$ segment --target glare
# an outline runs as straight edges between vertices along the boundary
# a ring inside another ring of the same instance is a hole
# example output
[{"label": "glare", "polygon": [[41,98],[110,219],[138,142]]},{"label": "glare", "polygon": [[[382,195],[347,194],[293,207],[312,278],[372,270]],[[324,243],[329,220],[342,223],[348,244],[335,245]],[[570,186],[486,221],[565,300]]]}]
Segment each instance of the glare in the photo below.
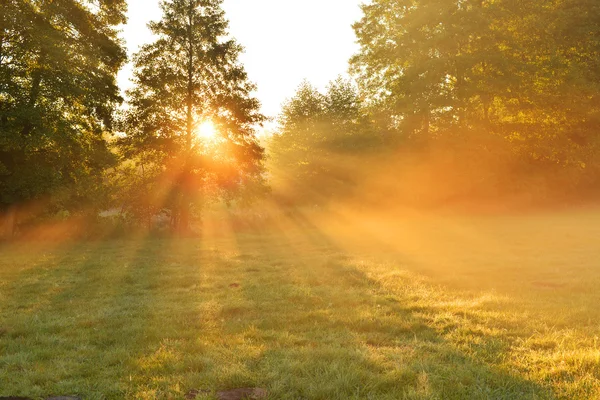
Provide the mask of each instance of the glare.
[{"label": "glare", "polygon": [[216,127],[212,121],[208,120],[206,120],[199,125],[197,130],[197,134],[200,138],[210,140],[208,139],[213,139],[217,136],[217,131]]}]

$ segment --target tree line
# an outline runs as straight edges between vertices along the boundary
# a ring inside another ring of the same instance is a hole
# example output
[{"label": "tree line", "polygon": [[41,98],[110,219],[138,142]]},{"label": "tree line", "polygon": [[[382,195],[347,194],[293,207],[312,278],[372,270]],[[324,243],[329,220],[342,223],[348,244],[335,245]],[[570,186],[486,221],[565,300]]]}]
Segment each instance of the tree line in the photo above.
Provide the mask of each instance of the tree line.
[{"label": "tree line", "polygon": [[[349,61],[350,79],[335,79],[322,94],[306,81],[282,108],[277,131],[266,143],[258,141],[257,131],[266,120],[253,93],[255,88],[238,59],[242,46],[228,35],[228,23],[219,0],[162,0],[163,18],[149,25],[156,40],[143,46],[134,57],[133,87],[123,100],[115,76],[128,60],[118,29],[126,20],[126,0],[0,0],[0,214],[8,231],[34,218],[61,215],[96,217],[102,211],[113,209],[132,223],[150,226],[157,215],[164,215],[174,230],[185,231],[206,202],[216,198],[233,205],[265,195],[271,186],[287,188],[288,198],[316,202],[356,191],[360,181],[368,178],[368,157],[437,148],[468,155],[464,165],[477,166],[477,160],[495,157],[511,170],[509,174],[488,173],[483,180],[475,174],[470,178],[485,187],[519,185],[521,177],[541,174],[556,178],[563,190],[593,193],[600,179],[598,159],[600,114],[600,4],[591,0],[543,0],[532,2],[507,0],[374,0],[362,6],[363,18],[354,25],[360,51]],[[219,134],[209,139],[196,135],[199,126],[209,119]]]},{"label": "tree line", "polygon": [[[360,121],[359,115],[366,115],[369,123],[360,125],[351,123],[343,136],[347,146],[356,146],[356,129],[373,137],[363,143],[363,149],[372,149],[373,144],[381,143],[380,153],[401,148],[399,154],[422,152],[432,157],[454,153],[456,159],[445,167],[462,169],[471,181],[478,182],[480,195],[530,189],[532,184],[545,193],[539,197],[560,196],[560,192],[569,192],[584,196],[597,196],[600,182],[599,156],[600,135],[600,3],[587,0],[542,0],[538,1],[492,0],[374,0],[362,6],[363,18],[353,25],[360,48],[348,66],[355,84],[353,95],[346,98],[346,106],[358,112],[345,122]],[[325,137],[309,125],[318,124],[324,114],[334,114],[343,120],[348,115],[338,111],[338,105],[317,104],[320,95],[303,85],[282,111],[282,135],[274,140],[275,159],[292,151],[303,161],[293,165],[275,164],[287,170],[282,176],[298,176],[297,168],[314,177],[325,176],[340,166],[339,161],[323,170],[324,158],[319,159],[314,149],[323,150]],[[362,167],[343,168],[351,181],[366,167],[357,159],[349,162]],[[340,154],[340,138],[333,146],[327,145],[328,160],[336,160]]]}]

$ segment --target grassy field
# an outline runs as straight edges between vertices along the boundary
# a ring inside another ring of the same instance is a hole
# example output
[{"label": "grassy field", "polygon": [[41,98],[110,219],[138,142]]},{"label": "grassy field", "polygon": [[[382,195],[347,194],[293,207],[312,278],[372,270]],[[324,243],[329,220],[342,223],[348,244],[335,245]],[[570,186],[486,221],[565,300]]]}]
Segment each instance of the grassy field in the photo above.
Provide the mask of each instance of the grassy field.
[{"label": "grassy field", "polygon": [[241,387],[264,387],[273,399],[600,399],[600,213],[587,211],[529,216],[481,217],[429,216],[401,213],[376,217],[340,210],[335,217],[324,219],[301,213],[289,214],[271,228],[240,233],[223,225],[206,229],[205,237],[173,240],[144,238],[88,243],[18,243],[0,248],[0,396],[78,395],[86,399],[182,399],[190,389],[220,390]]}]

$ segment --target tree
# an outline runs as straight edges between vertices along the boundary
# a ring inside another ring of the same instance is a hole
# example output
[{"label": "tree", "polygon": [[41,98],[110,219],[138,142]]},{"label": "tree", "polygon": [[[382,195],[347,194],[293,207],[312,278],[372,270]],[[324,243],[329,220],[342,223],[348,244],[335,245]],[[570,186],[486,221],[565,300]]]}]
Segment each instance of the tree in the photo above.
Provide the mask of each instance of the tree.
[{"label": "tree", "polygon": [[[260,103],[251,95],[255,87],[248,80],[247,73],[237,59],[243,48],[234,40],[228,37],[228,24],[221,6],[222,0],[173,0],[161,2],[163,16],[160,21],[151,23],[150,28],[157,38],[153,43],[145,45],[135,57],[134,88],[128,92],[129,107],[124,117],[123,129],[126,135],[120,142],[121,154],[127,159],[134,160],[137,166],[136,173],[153,174],[149,179],[155,189],[169,188],[154,201],[154,210],[166,209],[170,212],[174,229],[185,230],[189,229],[191,206],[201,204],[202,193],[207,197],[209,192],[230,196],[234,193],[239,193],[262,181],[262,166],[263,150],[256,141],[255,128],[266,119],[259,111]],[[202,125],[213,124],[218,134],[212,139],[197,134]]]},{"label": "tree", "polygon": [[0,0],[0,212],[9,212],[13,221],[16,207],[27,202],[46,200],[77,209],[93,197],[88,190],[100,185],[102,171],[114,161],[106,140],[112,129],[113,108],[121,101],[115,77],[127,57],[118,36],[116,26],[125,22],[126,5],[124,0],[67,0],[53,1],[31,0],[22,1]]},{"label": "tree", "polygon": [[599,85],[598,64],[600,7],[594,2],[585,0],[547,0],[531,2],[512,0],[376,0],[363,6],[364,16],[354,27],[361,49],[350,63],[367,103],[374,109],[387,114],[387,124],[404,136],[430,141],[449,138],[480,149],[482,155],[491,143],[500,139],[512,148],[511,154],[526,168],[549,169],[567,167],[578,169],[589,167],[598,153],[598,106]]},{"label": "tree", "polygon": [[355,177],[346,164],[348,156],[355,155],[376,147],[381,143],[381,137],[373,128],[369,116],[365,113],[355,86],[351,81],[339,78],[329,84],[326,92],[322,94],[308,82],[302,82],[294,96],[284,104],[279,120],[279,131],[270,139],[269,148],[271,170],[278,186],[289,185],[288,190],[296,201],[307,200],[313,202],[327,199],[342,192],[350,187]]}]

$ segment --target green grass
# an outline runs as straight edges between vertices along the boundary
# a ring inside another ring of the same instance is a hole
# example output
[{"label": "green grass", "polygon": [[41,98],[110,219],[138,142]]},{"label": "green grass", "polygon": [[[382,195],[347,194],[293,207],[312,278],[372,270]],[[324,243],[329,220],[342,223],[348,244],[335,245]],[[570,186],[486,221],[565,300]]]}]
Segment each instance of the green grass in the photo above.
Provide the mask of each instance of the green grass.
[{"label": "green grass", "polygon": [[146,239],[57,245],[22,243],[0,248],[0,396],[80,395],[85,399],[181,399],[191,389],[219,390],[252,386],[268,388],[271,399],[600,399],[600,243],[600,214],[586,212],[555,215],[464,218],[391,215],[372,219],[341,211],[332,221],[292,216],[269,230],[191,239]]}]

